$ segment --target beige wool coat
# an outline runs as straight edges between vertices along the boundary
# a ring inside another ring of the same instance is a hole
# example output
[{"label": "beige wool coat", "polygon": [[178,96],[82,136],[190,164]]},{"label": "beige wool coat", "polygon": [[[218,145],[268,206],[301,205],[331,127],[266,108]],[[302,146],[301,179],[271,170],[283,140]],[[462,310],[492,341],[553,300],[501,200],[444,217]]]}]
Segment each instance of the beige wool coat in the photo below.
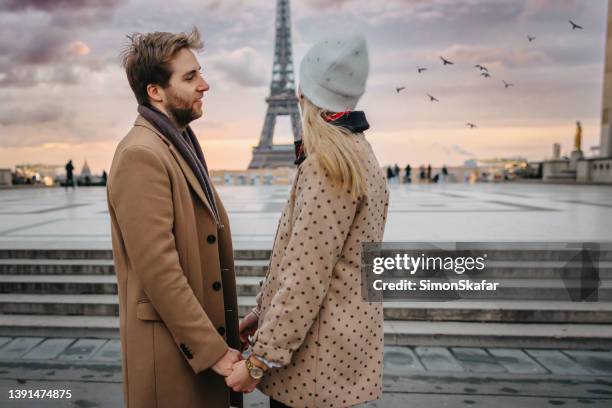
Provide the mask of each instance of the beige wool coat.
[{"label": "beige wool coat", "polygon": [[383,303],[367,303],[362,299],[360,272],[362,243],[382,241],[387,213],[389,195],[385,177],[369,143],[362,134],[355,134],[359,154],[367,170],[367,198],[355,200],[345,191],[333,184],[315,157],[309,157],[301,164],[293,184],[289,199],[279,222],[268,272],[257,298],[257,311],[260,316],[252,353],[283,366],[268,371],[258,387],[262,392],[292,407],[346,407],[378,398],[382,391],[383,323]]},{"label": "beige wool coat", "polygon": [[[214,408],[230,406],[230,393],[223,378],[209,369],[226,351],[228,346],[239,349],[237,302],[231,236],[228,218],[219,196],[215,194],[222,227],[217,226],[209,203],[193,172],[177,150],[153,125],[139,116],[132,129],[116,148],[106,191],[111,221],[113,250],[118,286],[125,404],[127,408]],[[233,393],[234,405],[241,405],[241,396]]]}]

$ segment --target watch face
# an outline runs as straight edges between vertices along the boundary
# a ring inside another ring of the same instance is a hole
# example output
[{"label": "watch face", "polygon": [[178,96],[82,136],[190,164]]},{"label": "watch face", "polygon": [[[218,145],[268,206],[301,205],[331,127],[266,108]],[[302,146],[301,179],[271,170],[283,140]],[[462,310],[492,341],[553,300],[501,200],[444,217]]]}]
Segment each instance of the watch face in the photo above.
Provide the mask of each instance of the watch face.
[{"label": "watch face", "polygon": [[263,377],[264,373],[264,371],[260,368],[253,366],[249,371],[251,376],[255,379],[259,379]]}]

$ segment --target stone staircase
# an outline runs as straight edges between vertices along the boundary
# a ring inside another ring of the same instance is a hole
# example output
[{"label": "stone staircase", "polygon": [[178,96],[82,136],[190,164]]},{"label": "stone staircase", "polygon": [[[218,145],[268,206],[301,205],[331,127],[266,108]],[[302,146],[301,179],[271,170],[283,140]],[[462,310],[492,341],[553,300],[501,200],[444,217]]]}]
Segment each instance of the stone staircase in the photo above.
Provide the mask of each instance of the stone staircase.
[{"label": "stone staircase", "polygon": [[[495,299],[473,298],[447,302],[415,300],[384,303],[386,345],[495,347],[590,348],[612,349],[612,258],[606,253],[600,264],[601,284],[598,302],[570,302],[564,283],[558,278],[558,265],[552,260],[535,263],[526,258],[521,261],[502,261],[495,264],[495,277],[502,280],[503,293]],[[117,290],[111,250],[0,250],[0,335],[21,336],[48,336],[118,338],[118,316]],[[260,280],[265,276],[270,250],[237,250],[235,254],[239,310],[242,316],[253,307]]]}]

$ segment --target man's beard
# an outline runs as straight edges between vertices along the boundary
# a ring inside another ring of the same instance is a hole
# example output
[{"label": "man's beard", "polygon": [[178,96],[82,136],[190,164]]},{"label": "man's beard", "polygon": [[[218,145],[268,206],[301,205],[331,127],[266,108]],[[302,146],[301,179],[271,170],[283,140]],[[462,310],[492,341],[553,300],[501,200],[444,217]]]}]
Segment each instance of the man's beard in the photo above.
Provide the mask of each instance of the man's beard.
[{"label": "man's beard", "polygon": [[184,128],[191,122],[201,116],[201,113],[194,110],[192,102],[183,99],[171,91],[167,90],[166,91],[168,98],[165,108],[171,118],[179,128]]}]

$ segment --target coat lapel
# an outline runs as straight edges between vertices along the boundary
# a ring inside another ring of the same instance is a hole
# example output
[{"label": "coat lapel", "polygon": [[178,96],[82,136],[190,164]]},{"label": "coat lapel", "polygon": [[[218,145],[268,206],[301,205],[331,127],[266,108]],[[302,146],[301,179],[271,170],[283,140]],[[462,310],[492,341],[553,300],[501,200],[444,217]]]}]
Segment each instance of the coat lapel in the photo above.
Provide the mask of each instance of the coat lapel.
[{"label": "coat lapel", "polygon": [[182,156],[175,148],[173,144],[160,132],[156,128],[140,115],[139,115],[135,122],[134,126],[142,126],[152,131],[164,141],[177,162],[189,184],[203,203],[211,215],[213,219],[216,219],[211,206],[197,178],[186,161]]}]

